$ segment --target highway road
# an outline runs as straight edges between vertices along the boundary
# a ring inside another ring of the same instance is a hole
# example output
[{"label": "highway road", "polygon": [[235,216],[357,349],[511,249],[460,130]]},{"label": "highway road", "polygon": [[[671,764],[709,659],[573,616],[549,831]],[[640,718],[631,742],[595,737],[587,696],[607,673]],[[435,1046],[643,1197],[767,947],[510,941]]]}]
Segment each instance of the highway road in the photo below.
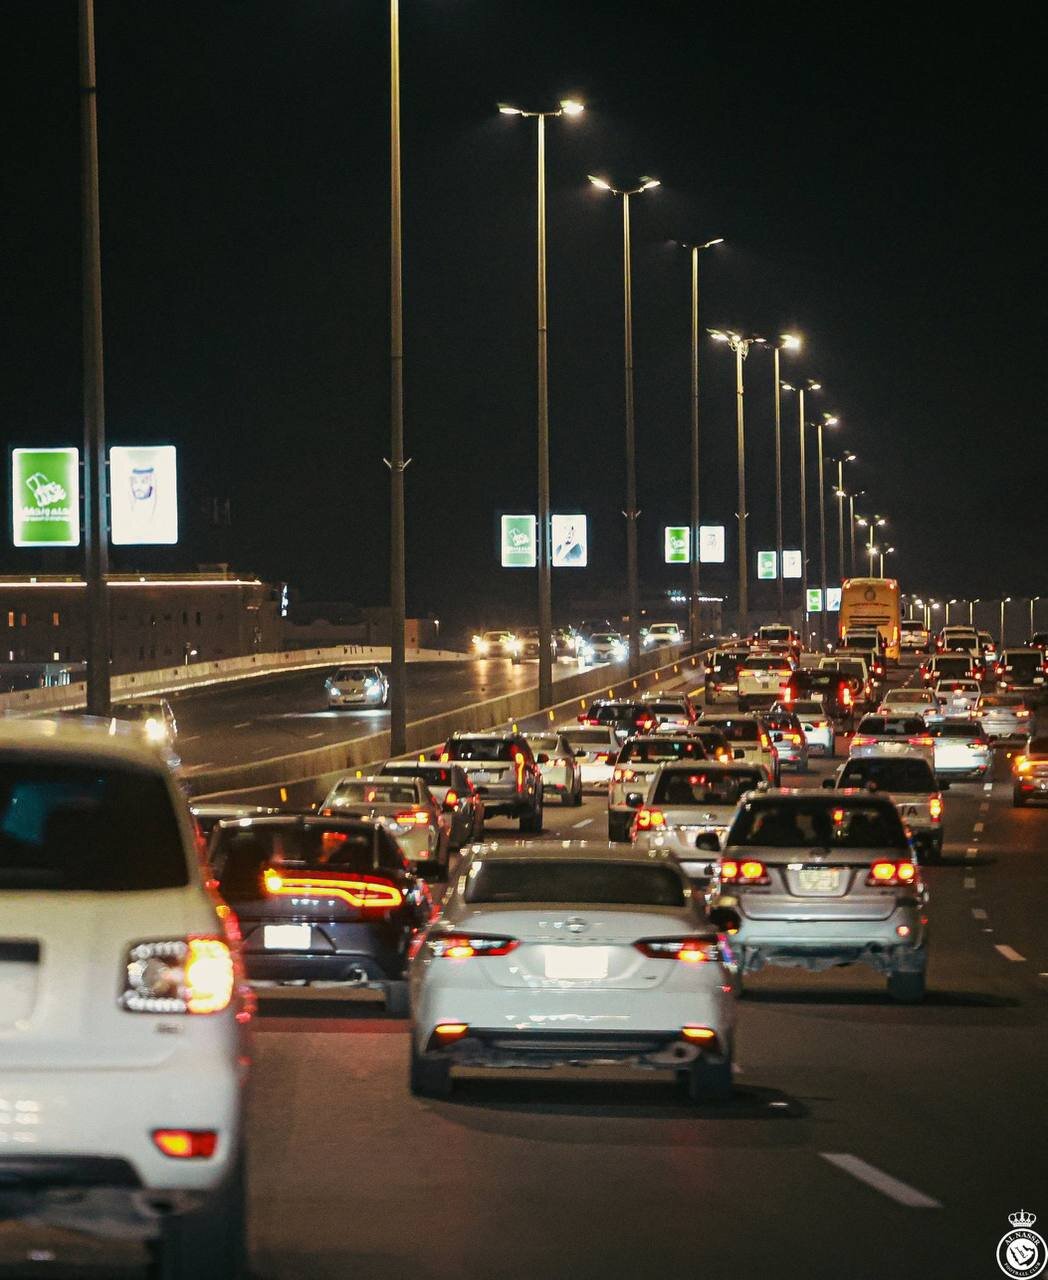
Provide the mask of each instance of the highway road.
[{"label": "highway road", "polygon": [[[1048,807],[1012,810],[1006,760],[999,759],[992,782],[955,784],[947,794],[945,863],[929,868],[934,928],[927,1000],[919,1006],[895,1005],[874,973],[851,968],[818,975],[776,969],[748,978],[740,1018],[734,1098],[725,1103],[689,1108],[668,1078],[615,1071],[502,1076],[477,1072],[446,1102],[416,1100],[407,1091],[408,1029],[366,994],[278,991],[261,999],[250,1120],[251,1235],[255,1280],[459,1280],[464,1275],[514,1280],[604,1280],[724,1275],[813,1280],[987,1280],[998,1275],[995,1248],[1020,1206],[1048,1220],[1048,929]],[[547,833],[565,837],[605,837],[606,801],[590,796],[581,809],[547,806]],[[85,1242],[48,1239],[56,1258],[72,1258]],[[799,785],[816,786],[831,769],[818,761]],[[27,1237],[0,1230],[0,1247],[25,1247]],[[515,825],[495,819],[489,833],[515,832]]]}]

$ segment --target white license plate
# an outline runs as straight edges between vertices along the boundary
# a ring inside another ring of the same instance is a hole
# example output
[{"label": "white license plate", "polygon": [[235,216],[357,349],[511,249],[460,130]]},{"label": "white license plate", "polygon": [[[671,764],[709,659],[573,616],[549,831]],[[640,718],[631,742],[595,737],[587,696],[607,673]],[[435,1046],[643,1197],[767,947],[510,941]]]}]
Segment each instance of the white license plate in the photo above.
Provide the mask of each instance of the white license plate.
[{"label": "white license plate", "polygon": [[486,771],[477,771],[471,773],[469,776],[474,783],[488,783],[493,781],[493,775]]},{"label": "white license plate", "polygon": [[282,925],[264,925],[263,930],[263,938],[265,949],[284,950],[308,950],[311,944],[311,926],[307,924],[286,924]]},{"label": "white license plate", "polygon": [[552,946],[546,948],[545,961],[545,974],[547,978],[558,980],[598,980],[606,977],[608,970],[608,948],[598,946],[576,947],[562,947]]},{"label": "white license plate", "polygon": [[817,894],[836,894],[840,892],[841,884],[841,871],[837,868],[802,868],[799,872],[799,887],[802,893]]}]

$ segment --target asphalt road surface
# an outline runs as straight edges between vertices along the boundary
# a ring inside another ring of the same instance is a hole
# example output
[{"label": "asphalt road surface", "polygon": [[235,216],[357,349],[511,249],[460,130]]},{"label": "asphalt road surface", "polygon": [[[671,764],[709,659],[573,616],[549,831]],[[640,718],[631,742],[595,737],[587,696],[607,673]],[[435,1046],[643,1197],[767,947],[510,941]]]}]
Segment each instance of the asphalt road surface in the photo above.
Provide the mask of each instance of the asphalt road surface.
[{"label": "asphalt road surface", "polygon": [[[1048,855],[1048,806],[1012,810],[1006,760],[998,759],[993,782],[954,784],[946,796],[946,861],[929,869],[933,930],[928,998],[919,1006],[896,1006],[873,971],[844,969],[819,975],[776,969],[749,978],[740,1012],[734,1097],[726,1103],[687,1107],[669,1077],[621,1072],[473,1073],[447,1102],[415,1100],[407,1091],[408,1028],[365,994],[281,991],[262,997],[249,1125],[252,1257],[256,1280],[462,1280],[606,1280],[721,1275],[812,1280],[987,1280],[1000,1275],[994,1253],[1014,1211],[1026,1208],[1048,1226]],[[590,796],[581,809],[546,807],[548,835],[605,838],[606,801]],[[71,1259],[84,1242],[48,1239],[43,1246]],[[27,1235],[0,1230],[0,1251],[27,1247]],[[799,785],[818,785],[832,765],[818,761]],[[67,1274],[40,1262],[27,1275]],[[490,833],[516,831],[508,821],[493,820]]]}]

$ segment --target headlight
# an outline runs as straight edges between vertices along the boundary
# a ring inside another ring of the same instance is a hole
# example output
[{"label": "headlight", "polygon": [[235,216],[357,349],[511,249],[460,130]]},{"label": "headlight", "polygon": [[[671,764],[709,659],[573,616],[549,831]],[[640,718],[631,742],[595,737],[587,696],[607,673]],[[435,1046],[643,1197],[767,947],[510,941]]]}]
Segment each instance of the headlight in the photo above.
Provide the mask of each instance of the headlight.
[{"label": "headlight", "polygon": [[508,642],[508,648],[512,654],[518,654],[522,651],[523,645],[519,639],[514,638]]},{"label": "headlight", "polygon": [[147,738],[151,741],[156,742],[160,742],[165,740],[167,736],[166,726],[163,721],[150,717],[144,723],[144,731]]},{"label": "headlight", "polygon": [[330,694],[337,696],[341,696],[341,689],[336,686],[330,686],[329,690]]},{"label": "headlight", "polygon": [[581,652],[584,657],[591,657],[595,656],[595,650],[592,645],[587,644],[582,646]]}]

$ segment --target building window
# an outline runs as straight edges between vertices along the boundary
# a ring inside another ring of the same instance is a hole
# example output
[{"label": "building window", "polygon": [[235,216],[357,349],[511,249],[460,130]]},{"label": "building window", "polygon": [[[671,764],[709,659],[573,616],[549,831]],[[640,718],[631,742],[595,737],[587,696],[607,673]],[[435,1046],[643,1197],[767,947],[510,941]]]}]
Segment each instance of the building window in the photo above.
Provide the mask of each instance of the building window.
[{"label": "building window", "polygon": [[60,625],[60,612],[54,611],[51,618],[52,626],[57,627]]},{"label": "building window", "polygon": [[188,613],[185,609],[182,612],[182,624],[187,626],[188,622]]}]

